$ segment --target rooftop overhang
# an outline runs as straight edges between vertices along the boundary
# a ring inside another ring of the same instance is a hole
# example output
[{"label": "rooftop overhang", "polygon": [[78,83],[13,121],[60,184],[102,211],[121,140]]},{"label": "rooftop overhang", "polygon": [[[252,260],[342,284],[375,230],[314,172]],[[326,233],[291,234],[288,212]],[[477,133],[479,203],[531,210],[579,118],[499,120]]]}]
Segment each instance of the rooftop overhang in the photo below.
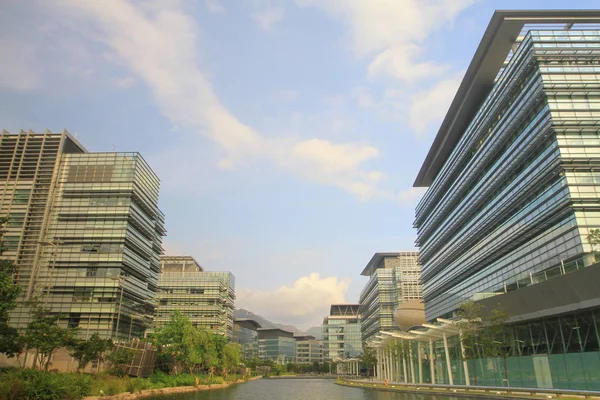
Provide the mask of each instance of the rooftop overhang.
[{"label": "rooftop overhang", "polygon": [[400,256],[400,252],[379,252],[375,253],[367,265],[360,274],[363,276],[371,276],[373,270],[377,268],[383,259],[389,257],[396,258]]},{"label": "rooftop overhang", "polygon": [[418,329],[414,329],[407,331],[395,331],[391,332],[385,331],[381,331],[373,338],[365,344],[370,347],[375,348],[384,348],[390,343],[392,343],[398,340],[405,340],[423,342],[443,340],[444,336],[447,337],[455,336],[460,334],[459,325],[461,321],[437,318],[435,323],[425,323]]},{"label": "rooftop overhang", "polygon": [[250,329],[257,330],[262,327],[259,322],[253,319],[249,318],[234,318],[234,323],[239,325]]},{"label": "rooftop overhang", "polygon": [[600,10],[520,10],[516,11],[496,11],[489,24],[460,85],[414,183],[414,187],[429,187],[437,176],[445,162],[493,86],[498,73],[502,67],[512,47],[526,24],[564,24],[568,27],[572,24],[593,23],[600,23]]},{"label": "rooftop overhang", "polygon": [[163,255],[159,258],[161,262],[172,264],[191,264],[196,267],[197,271],[203,272],[204,270],[202,266],[191,256],[168,255]]}]

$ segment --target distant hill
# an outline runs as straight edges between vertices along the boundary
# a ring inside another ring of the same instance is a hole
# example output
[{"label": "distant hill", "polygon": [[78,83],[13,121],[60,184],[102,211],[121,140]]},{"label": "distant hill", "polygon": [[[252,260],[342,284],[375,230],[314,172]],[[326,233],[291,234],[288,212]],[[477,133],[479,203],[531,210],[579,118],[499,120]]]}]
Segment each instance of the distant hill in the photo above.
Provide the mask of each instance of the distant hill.
[{"label": "distant hill", "polygon": [[322,335],[321,328],[320,326],[316,326],[308,329],[306,332],[309,335],[311,335],[315,337],[315,339],[320,340],[322,339]]},{"label": "distant hill", "polygon": [[[264,328],[279,328],[286,331],[292,332],[296,335],[302,335],[307,334],[292,325],[285,325],[272,322],[261,316],[244,309],[238,309],[234,311],[234,318],[248,318],[252,319],[256,321]],[[316,337],[313,333],[307,333],[311,334]]]}]

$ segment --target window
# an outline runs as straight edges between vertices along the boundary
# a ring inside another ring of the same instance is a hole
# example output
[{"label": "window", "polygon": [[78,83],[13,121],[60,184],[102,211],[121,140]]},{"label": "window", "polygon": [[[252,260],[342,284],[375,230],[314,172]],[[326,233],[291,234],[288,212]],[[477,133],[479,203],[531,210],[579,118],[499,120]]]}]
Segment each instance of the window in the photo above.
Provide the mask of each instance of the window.
[{"label": "window", "polygon": [[201,289],[194,288],[190,289],[190,294],[204,294],[204,289]]},{"label": "window", "polygon": [[11,251],[16,250],[18,246],[20,238],[20,236],[4,236],[2,239],[1,246],[2,250]]},{"label": "window", "polygon": [[96,253],[100,252],[100,244],[86,244],[82,246],[82,252],[87,253]]},{"label": "window", "polygon": [[97,275],[97,268],[95,267],[88,267],[86,270],[86,277],[96,277]]},{"label": "window", "polygon": [[16,189],[14,193],[13,200],[13,204],[27,204],[30,196],[31,190],[32,189]]},{"label": "window", "polygon": [[122,249],[122,245],[113,243],[114,244],[107,244],[94,243],[90,244],[86,244],[82,245],[81,251],[84,253],[107,253],[120,252]]},{"label": "window", "polygon": [[73,302],[90,302],[92,299],[92,295],[91,291],[87,290],[76,290],[73,294]]},{"label": "window", "polygon": [[25,217],[25,213],[10,213],[7,218],[7,227],[19,227],[23,225]]}]

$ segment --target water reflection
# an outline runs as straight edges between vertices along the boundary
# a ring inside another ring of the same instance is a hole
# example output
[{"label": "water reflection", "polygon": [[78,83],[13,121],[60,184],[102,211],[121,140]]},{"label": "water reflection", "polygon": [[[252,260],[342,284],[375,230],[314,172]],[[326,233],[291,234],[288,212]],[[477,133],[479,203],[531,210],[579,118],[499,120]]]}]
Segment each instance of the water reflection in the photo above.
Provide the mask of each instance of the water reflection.
[{"label": "water reflection", "polygon": [[[169,400],[173,399],[182,400],[277,400],[285,399],[290,400],[342,399],[348,400],[458,400],[459,397],[438,396],[427,394],[419,394],[397,393],[348,387],[334,384],[334,380],[310,379],[287,379],[283,380],[261,379],[255,381],[234,385],[227,389],[186,393],[152,398],[154,400]],[[465,396],[459,398],[462,400],[469,400]]]}]

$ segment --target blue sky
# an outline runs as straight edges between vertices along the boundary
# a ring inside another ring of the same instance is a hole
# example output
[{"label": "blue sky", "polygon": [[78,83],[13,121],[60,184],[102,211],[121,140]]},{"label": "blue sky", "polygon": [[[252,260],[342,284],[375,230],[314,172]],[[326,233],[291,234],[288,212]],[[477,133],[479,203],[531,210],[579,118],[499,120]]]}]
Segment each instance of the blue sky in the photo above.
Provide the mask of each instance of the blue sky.
[{"label": "blue sky", "polygon": [[168,255],[192,255],[208,270],[232,271],[236,278],[237,305],[278,322],[296,324],[300,329],[320,324],[332,303],[355,302],[367,278],[359,275],[375,251],[413,250],[415,233],[412,227],[414,207],[423,192],[411,187],[446,110],[495,9],[594,8],[595,1],[351,0],[263,0],[149,1],[4,0],[0,6],[0,128],[14,132],[20,129],[70,131],[91,151],[140,151],[161,179],[160,205],[165,214],[168,234],[163,243]]}]

